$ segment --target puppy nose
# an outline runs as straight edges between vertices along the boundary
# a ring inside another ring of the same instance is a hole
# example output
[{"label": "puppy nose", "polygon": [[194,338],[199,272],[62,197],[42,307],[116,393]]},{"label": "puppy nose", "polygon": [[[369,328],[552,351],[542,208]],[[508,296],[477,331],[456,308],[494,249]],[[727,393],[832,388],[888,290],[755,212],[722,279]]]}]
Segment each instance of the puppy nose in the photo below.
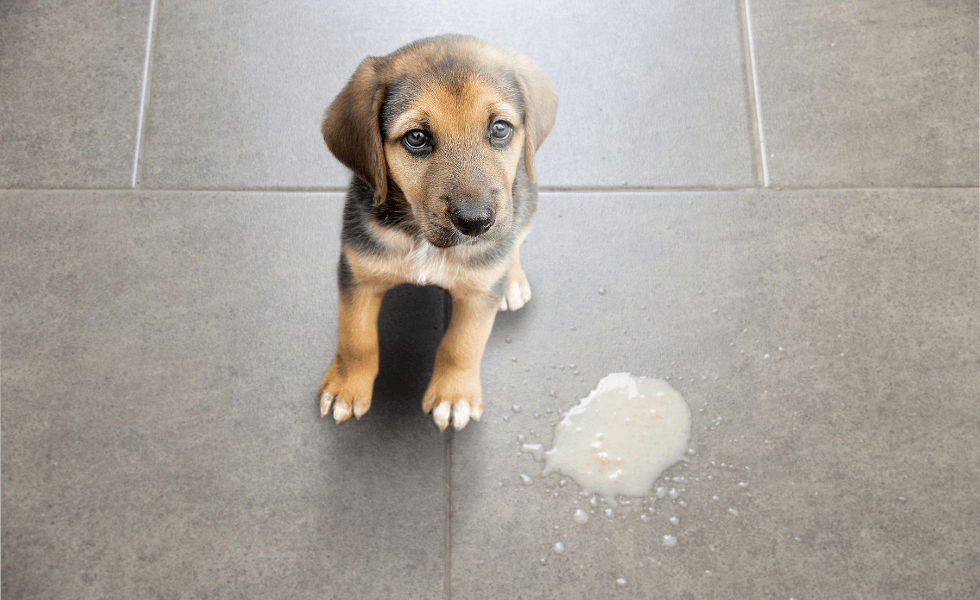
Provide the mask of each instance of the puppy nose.
[{"label": "puppy nose", "polygon": [[495,221],[495,215],[492,205],[474,202],[466,203],[450,207],[449,214],[451,221],[459,231],[468,236],[478,236],[489,230]]}]

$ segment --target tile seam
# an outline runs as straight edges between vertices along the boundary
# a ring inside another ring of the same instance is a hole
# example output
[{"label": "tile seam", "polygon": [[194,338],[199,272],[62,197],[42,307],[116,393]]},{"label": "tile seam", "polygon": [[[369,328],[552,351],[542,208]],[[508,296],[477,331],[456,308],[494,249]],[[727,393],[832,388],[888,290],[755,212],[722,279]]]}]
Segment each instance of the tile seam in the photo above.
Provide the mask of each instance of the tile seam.
[{"label": "tile seam", "polygon": [[767,152],[764,133],[755,49],[750,11],[750,0],[742,0],[742,26],[744,31],[743,38],[747,55],[745,59],[747,63],[746,74],[749,81],[746,87],[749,96],[750,112],[754,139],[755,153],[758,157],[761,170],[763,188],[769,188],[771,184],[769,173]]},{"label": "tile seam", "polygon": [[[832,192],[877,191],[881,192],[908,191],[980,190],[980,186],[966,185],[949,185],[943,186],[832,187],[826,186],[785,186],[762,188],[753,186],[733,187],[629,187],[612,186],[608,187],[540,187],[538,192],[551,194],[556,193],[722,193],[764,191],[769,193],[807,191]],[[42,187],[37,188],[25,187],[0,187],[0,192],[79,193],[129,193],[136,191],[151,193],[228,194],[325,194],[346,193],[348,188],[217,188],[213,189],[201,188],[152,188],[108,187],[104,188]]]},{"label": "tile seam", "polygon": [[[773,194],[780,192],[867,192],[973,190],[980,190],[980,186],[966,185],[949,185],[943,186],[836,187],[824,186],[785,186],[761,188],[754,186],[724,187],[623,187],[619,186],[597,187],[548,186],[539,188],[539,192],[548,194],[563,193],[581,194],[586,193],[610,194],[624,193],[733,193],[762,191]],[[347,187],[301,188],[136,188],[129,187],[109,188],[79,188],[67,187],[63,188],[51,187],[46,188],[8,187],[0,188],[0,192],[79,193],[131,193],[135,191],[151,193],[218,194],[342,194],[347,192]]]},{"label": "tile seam", "polygon": [[158,0],[150,0],[150,11],[144,64],[136,140],[136,144],[131,183],[130,188],[137,189],[140,185],[141,173],[145,147],[145,138],[144,133],[148,101],[154,33],[156,23],[157,5]]},{"label": "tile seam", "polygon": [[446,600],[451,600],[451,590],[452,556],[451,552],[452,542],[452,440],[453,434],[451,429],[447,435],[446,450],[446,460],[447,464],[446,479],[446,520],[445,573],[445,596]]}]

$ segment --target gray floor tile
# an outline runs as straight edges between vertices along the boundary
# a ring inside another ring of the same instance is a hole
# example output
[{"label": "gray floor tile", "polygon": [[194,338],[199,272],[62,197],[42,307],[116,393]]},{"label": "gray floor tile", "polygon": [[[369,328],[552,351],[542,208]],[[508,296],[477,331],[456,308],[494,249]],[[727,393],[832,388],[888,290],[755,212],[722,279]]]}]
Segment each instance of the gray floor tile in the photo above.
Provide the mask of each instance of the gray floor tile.
[{"label": "gray floor tile", "polygon": [[[976,191],[937,191],[680,194],[547,194],[521,256],[535,296],[522,312],[500,315],[484,359],[485,414],[452,439],[452,598],[965,598],[980,590],[980,576],[973,567],[980,530],[975,492],[980,466],[975,434],[980,423],[980,268],[977,261],[978,201]],[[692,459],[669,470],[663,484],[681,491],[678,499],[639,498],[605,516],[602,503],[583,527],[570,518],[577,507],[591,509],[573,481],[561,486],[559,476],[541,477],[541,466],[520,452],[519,436],[551,446],[551,425],[606,374],[623,371],[665,378],[684,395],[693,412]],[[678,547],[664,547],[664,534],[677,534]],[[558,540],[567,548],[561,555],[551,551]],[[638,517],[652,506],[649,523]],[[522,485],[522,472],[535,481]]]},{"label": "gray floor tile", "polygon": [[129,187],[134,163],[150,8],[150,0],[131,0],[109,3],[94,1],[33,0],[0,3],[0,171],[0,187]]},{"label": "gray floor tile", "polygon": [[[2,325],[2,422],[3,596],[14,598],[271,598],[440,597],[444,594],[446,534],[446,440],[418,407],[428,374],[423,366],[398,364],[406,338],[431,361],[444,322],[443,293],[435,288],[406,288],[387,298],[381,325],[387,350],[372,410],[360,421],[339,425],[318,418],[317,386],[335,346],[339,195],[34,192],[0,192],[0,321]],[[418,375],[395,379],[404,368]]]},{"label": "gray floor tile", "polygon": [[767,0],[751,0],[750,7],[757,62],[762,121],[772,185],[801,186],[976,186],[980,178],[978,143],[978,7],[976,0],[937,3],[921,0],[896,4],[877,0],[846,3],[824,1],[796,4]]},{"label": "gray floor tile", "polygon": [[385,54],[419,37],[452,32],[473,34],[524,52],[554,80],[562,96],[557,125],[539,154],[541,183],[552,186],[689,185],[750,185],[755,183],[737,5],[714,0],[708,3],[677,1],[652,9],[624,3],[495,3],[451,11],[416,3],[324,5],[320,3],[167,2],[161,6],[155,50],[144,181],[150,187],[181,188],[346,186],[349,174],[329,155],[318,134],[321,114],[366,55]]}]

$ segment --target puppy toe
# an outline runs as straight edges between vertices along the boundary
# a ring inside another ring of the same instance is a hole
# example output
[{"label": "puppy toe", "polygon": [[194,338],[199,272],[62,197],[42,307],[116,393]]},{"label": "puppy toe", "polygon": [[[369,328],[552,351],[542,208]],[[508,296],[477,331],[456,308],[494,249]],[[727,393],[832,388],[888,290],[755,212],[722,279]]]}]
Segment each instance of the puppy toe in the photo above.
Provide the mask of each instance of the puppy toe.
[{"label": "puppy toe", "polygon": [[513,311],[521,308],[531,299],[531,290],[528,284],[517,281],[511,281],[508,285],[505,297],[505,302],[508,309]]},{"label": "puppy toe", "polygon": [[433,410],[432,412],[434,420],[440,431],[444,431],[449,424],[452,412],[452,407],[449,402],[443,401],[438,404]]},{"label": "puppy toe", "polygon": [[352,404],[348,401],[342,401],[338,400],[335,405],[334,410],[334,417],[337,424],[341,423],[349,419],[352,413]]},{"label": "puppy toe", "polygon": [[320,413],[321,418],[325,416],[330,413],[330,410],[335,398],[334,395],[324,391],[321,396],[320,401]]},{"label": "puppy toe", "polygon": [[469,413],[470,419],[475,421],[479,421],[482,415],[483,408],[482,405],[482,400],[472,402],[469,408]]},{"label": "puppy toe", "polygon": [[367,412],[371,404],[371,396],[366,397],[356,397],[353,402],[353,413],[356,418],[359,419]]},{"label": "puppy toe", "polygon": [[471,414],[470,409],[470,405],[464,401],[460,401],[454,404],[452,414],[452,424],[456,430],[461,430],[469,422]]}]

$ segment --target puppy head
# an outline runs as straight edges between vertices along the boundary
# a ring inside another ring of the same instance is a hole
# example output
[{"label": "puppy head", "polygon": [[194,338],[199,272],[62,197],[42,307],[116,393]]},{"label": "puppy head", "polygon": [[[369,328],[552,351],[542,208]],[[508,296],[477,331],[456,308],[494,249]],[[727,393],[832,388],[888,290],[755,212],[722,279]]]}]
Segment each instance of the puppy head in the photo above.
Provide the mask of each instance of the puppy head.
[{"label": "puppy head", "polygon": [[522,165],[530,181],[535,181],[533,155],[551,130],[557,108],[557,93],[552,83],[530,61],[518,54],[471,37],[447,36],[419,40],[385,57],[367,57],[326,112],[322,128],[325,141],[335,156],[374,189],[376,206],[384,202],[394,186],[401,191],[427,240],[440,248],[475,240],[495,240],[506,236],[513,221],[512,187]]}]

